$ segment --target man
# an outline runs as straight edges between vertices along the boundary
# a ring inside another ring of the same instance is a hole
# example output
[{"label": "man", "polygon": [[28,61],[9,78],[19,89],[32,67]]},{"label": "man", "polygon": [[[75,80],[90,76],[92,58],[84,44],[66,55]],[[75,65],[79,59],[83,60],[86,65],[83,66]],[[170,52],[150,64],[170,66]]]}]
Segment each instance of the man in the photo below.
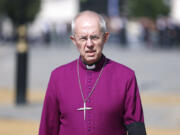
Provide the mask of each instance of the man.
[{"label": "man", "polygon": [[42,115],[39,132],[39,135],[128,135],[139,135],[146,135],[145,131],[143,113],[137,84],[134,71],[125,66],[115,62],[107,58],[102,54],[103,46],[108,39],[109,35],[106,29],[106,24],[103,18],[95,12],[89,11],[84,11],[75,17],[72,23],[72,36],[70,37],[72,41],[77,47],[80,53],[80,58],[68,64],[59,67],[54,70],[51,75],[44,102]]}]

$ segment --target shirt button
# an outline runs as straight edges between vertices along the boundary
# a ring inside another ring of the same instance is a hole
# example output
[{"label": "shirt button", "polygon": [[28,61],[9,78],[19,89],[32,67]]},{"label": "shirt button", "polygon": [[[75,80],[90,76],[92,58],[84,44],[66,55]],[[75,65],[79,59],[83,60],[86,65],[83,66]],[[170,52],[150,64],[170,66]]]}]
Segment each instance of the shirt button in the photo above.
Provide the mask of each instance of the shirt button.
[{"label": "shirt button", "polygon": [[92,131],[91,130],[90,126],[88,129],[88,132]]},{"label": "shirt button", "polygon": [[91,122],[92,121],[88,120],[88,124],[91,124]]}]

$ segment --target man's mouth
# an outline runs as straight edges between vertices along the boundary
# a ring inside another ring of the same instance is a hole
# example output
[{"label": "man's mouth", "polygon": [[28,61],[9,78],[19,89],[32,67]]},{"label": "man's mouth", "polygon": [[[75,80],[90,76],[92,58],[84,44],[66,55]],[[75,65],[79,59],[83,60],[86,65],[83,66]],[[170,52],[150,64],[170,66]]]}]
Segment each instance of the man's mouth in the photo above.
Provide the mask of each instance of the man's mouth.
[{"label": "man's mouth", "polygon": [[97,51],[94,50],[88,50],[90,51],[86,51],[86,53],[93,53]]},{"label": "man's mouth", "polygon": [[94,56],[94,55],[96,51],[87,51],[86,53],[90,56]]}]

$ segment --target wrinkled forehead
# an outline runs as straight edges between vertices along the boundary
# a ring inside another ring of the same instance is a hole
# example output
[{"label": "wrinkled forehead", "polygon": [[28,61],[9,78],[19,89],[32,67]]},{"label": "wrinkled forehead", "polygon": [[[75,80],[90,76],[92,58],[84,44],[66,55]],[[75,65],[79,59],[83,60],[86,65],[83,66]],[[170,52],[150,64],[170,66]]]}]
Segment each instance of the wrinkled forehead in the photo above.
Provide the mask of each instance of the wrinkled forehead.
[{"label": "wrinkled forehead", "polygon": [[75,28],[75,33],[80,33],[78,34],[82,33],[85,33],[90,34],[97,33],[97,34],[101,32],[100,24],[99,19],[98,17],[94,16],[85,16],[77,18],[77,20],[75,22],[76,27]]},{"label": "wrinkled forehead", "polygon": [[93,19],[98,20],[96,21],[100,21],[100,18],[98,14],[94,12],[90,11],[87,11],[83,12],[76,16],[75,20],[77,21],[80,20]]}]

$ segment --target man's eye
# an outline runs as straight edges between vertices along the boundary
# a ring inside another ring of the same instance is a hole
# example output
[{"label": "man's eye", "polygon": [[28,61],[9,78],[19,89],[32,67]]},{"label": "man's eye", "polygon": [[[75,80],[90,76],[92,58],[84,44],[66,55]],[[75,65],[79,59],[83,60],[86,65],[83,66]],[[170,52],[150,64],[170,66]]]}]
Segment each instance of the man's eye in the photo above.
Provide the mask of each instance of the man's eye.
[{"label": "man's eye", "polygon": [[87,40],[87,38],[85,37],[81,37],[80,40]]},{"label": "man's eye", "polygon": [[91,39],[94,40],[96,40],[100,38],[97,36],[92,36]]}]

